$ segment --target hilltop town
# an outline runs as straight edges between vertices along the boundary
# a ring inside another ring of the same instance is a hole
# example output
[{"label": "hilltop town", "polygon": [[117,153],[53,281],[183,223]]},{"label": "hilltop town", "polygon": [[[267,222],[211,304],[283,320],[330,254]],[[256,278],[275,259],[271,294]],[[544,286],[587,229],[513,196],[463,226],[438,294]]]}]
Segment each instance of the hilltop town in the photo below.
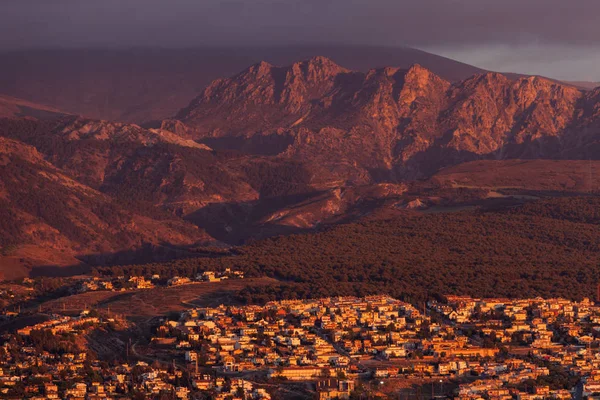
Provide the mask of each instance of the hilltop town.
[{"label": "hilltop town", "polygon": [[320,399],[374,397],[485,399],[563,399],[592,397],[600,392],[600,307],[586,299],[580,302],[561,299],[480,299],[463,296],[448,296],[420,305],[412,305],[384,295],[360,298],[347,297],[271,302],[264,305],[195,307],[156,320],[148,341],[128,341],[126,357],[107,360],[96,356],[87,345],[87,338],[99,331],[107,335],[125,327],[131,322],[96,310],[86,310],[75,316],[55,314],[48,320],[23,327],[3,335],[0,351],[0,393],[3,398],[59,399],[167,398],[262,399],[295,397]]}]

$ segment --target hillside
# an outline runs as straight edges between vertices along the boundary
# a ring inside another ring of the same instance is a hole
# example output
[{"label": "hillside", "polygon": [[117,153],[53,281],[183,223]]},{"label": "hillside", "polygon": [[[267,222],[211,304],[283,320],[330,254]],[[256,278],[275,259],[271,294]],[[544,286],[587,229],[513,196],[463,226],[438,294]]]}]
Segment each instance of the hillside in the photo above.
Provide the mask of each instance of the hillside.
[{"label": "hillside", "polygon": [[340,225],[314,233],[271,238],[238,248],[231,254],[214,259],[179,260],[172,263],[126,266],[114,270],[99,268],[101,274],[126,273],[158,273],[162,276],[192,274],[197,270],[232,268],[242,269],[252,276],[269,276],[287,282],[264,288],[247,289],[242,295],[247,301],[258,302],[280,298],[309,298],[342,295],[362,295],[376,293],[385,293],[414,302],[445,294],[470,295],[480,297],[562,297],[571,298],[594,297],[599,278],[597,266],[600,261],[600,230],[597,211],[600,206],[600,197],[571,197],[558,199],[542,200],[492,212],[470,211],[431,214],[407,211],[393,218]]},{"label": "hillside", "polygon": [[[86,266],[80,260],[106,260],[118,252],[134,254],[137,250],[141,250],[148,244],[172,246],[187,246],[211,240],[212,239],[194,226],[165,215],[160,217],[158,213],[151,214],[142,210],[131,209],[103,194],[74,180],[67,174],[46,161],[36,149],[17,141],[0,137],[0,246],[2,257],[0,266],[13,268],[18,259],[20,264],[31,267],[50,266]],[[113,261],[126,262],[133,258],[115,256]]]},{"label": "hillside", "polygon": [[320,191],[311,184],[315,177],[306,170],[301,162],[274,157],[252,156],[237,153],[219,152],[163,129],[145,129],[135,125],[92,120],[76,117],[68,117],[55,120],[11,119],[0,120],[0,135],[35,147],[43,159],[72,179],[133,210],[142,210],[161,219],[166,215],[182,223],[190,221],[220,241],[237,244],[249,238],[281,234],[311,228],[354,209],[361,204],[371,208],[378,204],[377,200],[403,193],[402,185],[396,190],[380,186]]}]

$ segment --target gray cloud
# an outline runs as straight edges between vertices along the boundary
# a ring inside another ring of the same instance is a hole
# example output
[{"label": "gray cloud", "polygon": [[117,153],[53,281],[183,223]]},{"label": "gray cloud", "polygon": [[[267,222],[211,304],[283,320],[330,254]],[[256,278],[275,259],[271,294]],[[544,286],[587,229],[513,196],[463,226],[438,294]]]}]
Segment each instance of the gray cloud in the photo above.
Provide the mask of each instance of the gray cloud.
[{"label": "gray cloud", "polygon": [[[477,59],[475,50],[485,48],[579,48],[581,52],[600,48],[599,0],[316,0],[0,0],[0,50],[36,47],[69,47],[102,46],[106,47],[224,45],[310,43],[344,43],[390,45],[404,45],[437,50],[449,56],[466,55],[466,59]],[[487,60],[498,66],[492,55]]]},{"label": "gray cloud", "polygon": [[0,46],[5,47],[100,44],[109,45],[176,45],[246,43],[282,43],[292,41],[336,41],[419,46],[492,43],[513,44],[535,42],[542,43],[583,45],[598,44],[600,4],[597,0],[306,0],[16,0],[5,0],[0,3]]}]

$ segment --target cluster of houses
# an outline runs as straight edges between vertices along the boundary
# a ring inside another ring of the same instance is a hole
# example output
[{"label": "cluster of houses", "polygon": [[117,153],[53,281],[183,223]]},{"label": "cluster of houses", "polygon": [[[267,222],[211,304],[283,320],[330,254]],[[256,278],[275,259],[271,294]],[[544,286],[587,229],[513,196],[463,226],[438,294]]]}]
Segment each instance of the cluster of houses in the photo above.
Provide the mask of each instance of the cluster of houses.
[{"label": "cluster of houses", "polygon": [[[104,399],[105,385],[96,382],[88,384],[81,382],[86,373],[86,365],[89,361],[87,351],[74,343],[74,338],[85,335],[89,331],[98,327],[104,322],[86,311],[76,318],[58,315],[52,315],[49,320],[18,329],[15,333],[2,336],[3,343],[0,349],[0,398],[19,398],[52,399],[66,398],[81,399]],[[55,341],[52,349],[46,350],[51,338]],[[37,343],[31,339],[34,332],[39,333]],[[60,342],[71,342],[71,348],[61,346]],[[88,367],[100,371],[100,367],[97,365]],[[60,391],[56,382],[62,382]],[[71,340],[64,335],[71,335]]]},{"label": "cluster of houses", "polygon": [[[164,398],[189,399],[191,391],[186,384],[182,384],[183,371],[151,366],[141,361],[134,364],[125,363],[109,367],[96,361],[91,361],[86,365],[85,355],[77,357],[68,354],[59,358],[49,354],[33,355],[31,350],[25,349],[27,353],[42,360],[45,367],[44,371],[39,371],[40,361],[28,367],[20,362],[15,368],[3,366],[0,370],[0,398],[29,399],[48,399],[101,400],[133,398]],[[253,390],[248,390],[248,398],[260,399],[262,397],[253,397]],[[224,394],[237,388],[230,384]],[[195,382],[201,378],[192,377],[191,381]],[[3,353],[9,350],[4,347]]]},{"label": "cluster of houses", "polygon": [[444,303],[431,301],[428,306],[445,317],[452,324],[462,330],[470,329],[479,333],[479,341],[483,337],[495,346],[509,349],[510,355],[527,353],[528,358],[535,362],[526,362],[521,359],[505,358],[495,373],[487,372],[481,375],[489,378],[460,386],[460,398],[469,399],[480,398],[484,395],[491,398],[508,399],[516,397],[522,399],[571,398],[572,393],[564,388],[552,390],[546,385],[536,386],[533,394],[515,391],[514,387],[528,381],[535,381],[542,376],[551,377],[556,374],[543,365],[556,365],[568,376],[580,378],[578,385],[581,396],[592,397],[600,393],[600,353],[598,346],[600,335],[600,308],[588,299],[577,302],[564,299],[478,299],[465,296],[448,296]]},{"label": "cluster of houses", "polygon": [[527,393],[516,389],[512,389],[503,385],[502,381],[497,379],[489,379],[487,380],[480,380],[467,384],[461,385],[457,397],[460,399],[480,399],[484,398],[495,399],[504,399],[511,400],[516,398],[519,400],[531,400],[560,399],[569,400],[573,398],[573,394],[568,390],[562,389],[550,390],[549,386],[540,385],[535,387],[532,393]]},{"label": "cluster of houses", "polygon": [[240,279],[244,279],[244,273],[241,271],[235,271],[227,268],[223,271],[218,272],[212,271],[206,271],[202,273],[196,275],[195,279],[184,277],[175,276],[167,281],[167,286],[175,286],[187,284],[195,282],[219,282],[231,278]]},{"label": "cluster of houses", "polygon": [[210,374],[195,374],[191,382],[193,389],[201,391],[210,395],[212,399],[222,400],[234,398],[252,399],[257,400],[271,400],[271,395],[263,388],[257,387],[250,381],[240,378],[234,378],[227,380],[223,377],[216,377]]},{"label": "cluster of houses", "polygon": [[228,268],[222,271],[207,271],[198,274],[193,278],[176,276],[169,279],[161,279],[160,275],[156,274],[149,276],[119,276],[115,278],[99,277],[92,277],[77,281],[72,291],[75,293],[82,293],[90,291],[106,290],[113,291],[139,290],[144,289],[151,289],[157,286],[176,286],[198,282],[218,282],[228,279],[244,279],[244,272],[238,271]]},{"label": "cluster of houses", "polygon": [[[78,317],[53,316],[50,320],[18,329],[14,334],[4,336],[0,354],[0,398],[40,398],[106,399],[138,396],[192,399],[201,396],[219,399],[270,399],[269,389],[296,382],[310,387],[318,399],[347,399],[370,382],[459,382],[457,389],[442,394],[459,399],[515,399],[520,400],[591,398],[600,394],[600,308],[588,300],[577,302],[561,299],[478,299],[462,296],[448,296],[442,301],[430,301],[422,309],[387,296],[372,296],[364,298],[347,297],[271,302],[264,305],[199,307],[182,312],[178,320],[162,319],[149,344],[142,346],[143,359],[171,359],[173,365],[115,362],[108,364],[91,360],[85,351],[48,350],[30,341],[33,331],[55,335],[76,334],[80,336],[106,322],[85,312]],[[199,279],[208,281],[228,276],[205,272]]]},{"label": "cluster of houses", "polygon": [[83,311],[79,317],[72,317],[57,315],[52,315],[49,320],[21,328],[16,331],[17,334],[21,336],[29,336],[33,330],[50,332],[55,335],[65,333],[72,333],[76,334],[85,330],[85,328],[92,326],[98,326],[101,320],[97,317],[89,316],[89,311]]},{"label": "cluster of houses", "polygon": [[352,386],[347,383],[360,377],[420,379],[460,379],[472,382],[461,386],[457,396],[464,399],[479,398],[483,395],[492,398],[570,398],[575,387],[550,389],[547,384],[536,385],[532,393],[513,389],[524,382],[537,382],[552,374],[546,364],[558,365],[567,375],[579,377],[584,393],[590,396],[600,387],[594,371],[600,370],[600,353],[596,347],[600,333],[600,309],[588,300],[577,302],[561,299],[477,299],[449,295],[444,302],[430,301],[424,312],[409,304],[383,295],[364,298],[341,298],[272,302],[263,306],[196,308],[183,313],[180,321],[167,321],[159,328],[155,343],[170,343],[176,355],[193,364],[210,367],[226,373],[249,371],[263,371],[269,379],[321,382],[325,379],[338,378],[336,385]]},{"label": "cluster of houses", "polygon": [[[7,334],[2,337],[3,343],[0,349],[0,398],[15,399],[45,399],[102,400],[122,398],[166,398],[189,399],[193,392],[211,394],[211,398],[223,400],[232,398],[259,399],[270,399],[270,395],[262,388],[254,387],[253,383],[239,379],[232,379],[199,373],[190,373],[184,377],[184,370],[174,366],[150,365],[142,361],[132,364],[125,362],[103,363],[90,358],[86,348],[73,344],[73,351],[67,351],[59,344],[70,339],[64,335],[71,334],[71,339],[81,338],[94,329],[101,327],[106,322],[99,318],[90,316],[86,311],[77,317],[54,315],[49,320],[18,329],[14,334]],[[51,349],[46,350],[48,338],[53,338],[54,344]],[[37,339],[33,340],[34,332]]]},{"label": "cluster of houses", "polygon": [[328,299],[272,302],[262,306],[195,308],[184,313],[179,321],[166,321],[158,330],[155,343],[165,343],[165,338],[177,338],[172,347],[177,351],[184,352],[186,361],[193,362],[200,360],[202,365],[215,367],[226,372],[235,372],[261,369],[267,371],[270,378],[285,378],[291,380],[303,380],[348,373],[356,365],[356,360],[378,357],[383,359],[400,358],[420,348],[420,340],[416,338],[420,328],[429,318],[422,315],[412,305],[384,296],[364,298],[334,298]]}]

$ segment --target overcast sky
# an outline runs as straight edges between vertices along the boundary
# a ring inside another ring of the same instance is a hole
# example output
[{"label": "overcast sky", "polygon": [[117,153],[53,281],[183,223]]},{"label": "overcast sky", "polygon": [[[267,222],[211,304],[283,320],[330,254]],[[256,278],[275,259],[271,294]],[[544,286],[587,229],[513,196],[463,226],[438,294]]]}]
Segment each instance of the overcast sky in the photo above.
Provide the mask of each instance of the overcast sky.
[{"label": "overcast sky", "polygon": [[19,49],[35,47],[100,47],[226,45],[241,45],[307,43],[369,44],[416,47],[492,70],[544,75],[562,79],[600,81],[600,0],[0,0],[0,49]]}]

